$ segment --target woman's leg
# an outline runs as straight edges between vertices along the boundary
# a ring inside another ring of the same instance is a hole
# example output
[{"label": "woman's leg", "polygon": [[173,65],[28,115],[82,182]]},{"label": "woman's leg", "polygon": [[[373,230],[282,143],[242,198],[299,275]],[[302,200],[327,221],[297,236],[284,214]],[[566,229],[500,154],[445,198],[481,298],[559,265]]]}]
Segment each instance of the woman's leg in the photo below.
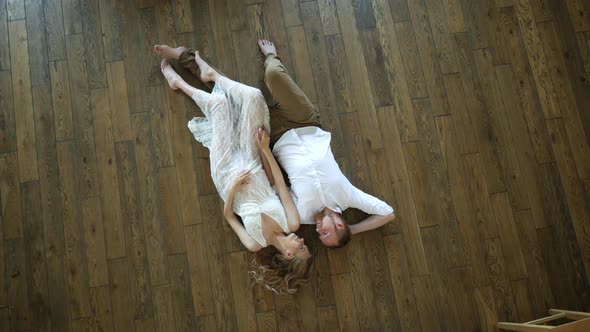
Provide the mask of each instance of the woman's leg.
[{"label": "woman's leg", "polygon": [[207,108],[207,104],[210,100],[211,95],[208,93],[201,90],[197,89],[190,85],[179,76],[170,65],[167,60],[161,60],[161,69],[163,74],[167,80],[170,87],[174,90],[179,89],[194,100],[203,111]]}]

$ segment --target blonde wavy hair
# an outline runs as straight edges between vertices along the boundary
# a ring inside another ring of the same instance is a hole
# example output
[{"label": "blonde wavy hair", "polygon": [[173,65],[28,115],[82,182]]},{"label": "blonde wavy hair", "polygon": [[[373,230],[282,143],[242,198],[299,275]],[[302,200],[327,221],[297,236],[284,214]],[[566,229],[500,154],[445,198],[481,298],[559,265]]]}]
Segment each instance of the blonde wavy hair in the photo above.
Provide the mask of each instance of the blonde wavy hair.
[{"label": "blonde wavy hair", "polygon": [[310,279],[314,258],[312,253],[308,259],[303,259],[297,256],[289,258],[281,254],[276,248],[269,246],[257,252],[255,257],[251,263],[249,274],[255,283],[261,284],[264,288],[272,291],[278,294],[283,294],[287,293],[292,294],[296,293],[300,287],[308,282]]}]

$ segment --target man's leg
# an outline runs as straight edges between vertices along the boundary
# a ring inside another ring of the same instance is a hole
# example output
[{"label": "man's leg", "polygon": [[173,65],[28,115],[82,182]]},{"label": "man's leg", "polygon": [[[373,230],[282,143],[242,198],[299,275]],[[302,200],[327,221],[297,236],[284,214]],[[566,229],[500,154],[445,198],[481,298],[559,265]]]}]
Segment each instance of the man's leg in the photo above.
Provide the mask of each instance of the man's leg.
[{"label": "man's leg", "polygon": [[270,111],[271,131],[271,144],[273,144],[288,130],[295,128],[310,126],[316,126],[320,127],[320,119],[319,114],[301,89],[288,74],[284,66],[277,55],[273,44],[265,40],[260,40],[259,45],[262,51],[266,55],[265,66],[265,82],[268,88],[278,105],[271,107]]}]

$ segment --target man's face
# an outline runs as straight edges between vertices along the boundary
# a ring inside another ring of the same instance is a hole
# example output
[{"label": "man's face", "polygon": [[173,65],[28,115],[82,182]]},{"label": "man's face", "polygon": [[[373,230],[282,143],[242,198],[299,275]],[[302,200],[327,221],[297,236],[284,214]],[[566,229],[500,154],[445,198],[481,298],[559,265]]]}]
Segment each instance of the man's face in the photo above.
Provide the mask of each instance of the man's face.
[{"label": "man's face", "polygon": [[338,236],[336,232],[337,226],[337,222],[335,218],[332,214],[328,213],[318,213],[315,218],[316,224],[316,232],[318,233],[320,241],[326,246],[332,247],[338,245],[339,241]]}]

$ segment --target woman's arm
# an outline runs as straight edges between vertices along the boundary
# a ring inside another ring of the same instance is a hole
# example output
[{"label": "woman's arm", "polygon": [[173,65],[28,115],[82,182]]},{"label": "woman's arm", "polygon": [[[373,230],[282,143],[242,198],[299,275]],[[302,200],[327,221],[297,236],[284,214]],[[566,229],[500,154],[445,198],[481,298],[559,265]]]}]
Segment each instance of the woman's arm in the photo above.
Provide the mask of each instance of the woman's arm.
[{"label": "woman's arm", "polygon": [[249,173],[242,173],[238,178],[236,182],[232,187],[229,192],[224,206],[224,216],[228,221],[231,227],[238,236],[243,245],[250,251],[254,252],[258,251],[263,247],[249,235],[242,224],[241,224],[233,211],[233,202],[235,194],[240,191],[243,187],[249,183]]},{"label": "woman's arm", "polygon": [[298,211],[292,198],[281,171],[276,160],[271,151],[269,145],[270,140],[268,134],[261,127],[258,132],[256,143],[261,154],[261,155],[265,157],[268,162],[275,183],[275,187],[277,191],[285,212],[287,219],[289,229],[292,233],[300,228],[300,217]]},{"label": "woman's arm", "polygon": [[269,181],[270,185],[273,186],[275,185],[274,177],[271,170],[270,165],[266,157],[263,153],[260,153],[261,157],[262,165],[263,163],[263,168]]}]

